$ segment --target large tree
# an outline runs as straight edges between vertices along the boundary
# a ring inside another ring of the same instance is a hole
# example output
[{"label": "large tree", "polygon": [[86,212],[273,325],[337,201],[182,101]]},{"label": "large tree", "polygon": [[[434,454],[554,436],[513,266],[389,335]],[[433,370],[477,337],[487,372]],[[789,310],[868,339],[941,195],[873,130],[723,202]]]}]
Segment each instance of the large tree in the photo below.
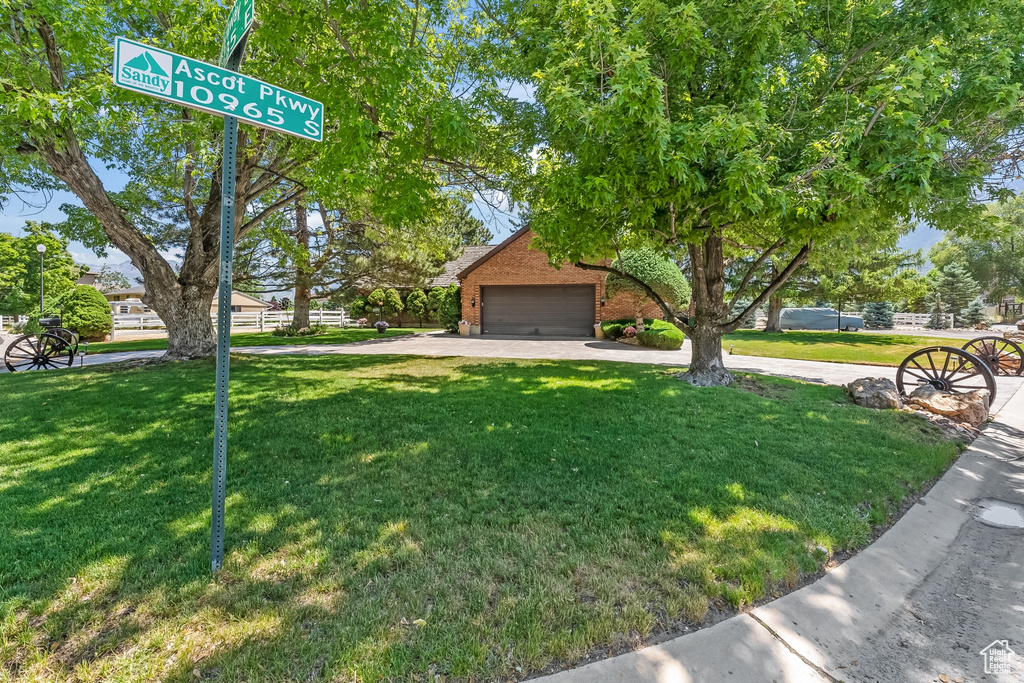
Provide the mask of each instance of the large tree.
[{"label": "large tree", "polygon": [[46,247],[43,258],[43,274],[44,306],[48,311],[54,308],[59,297],[74,288],[76,280],[86,271],[86,267],[75,263],[73,258],[67,250],[68,242],[55,234],[52,225],[29,220],[25,227],[25,236],[15,237],[6,233],[0,233],[0,315],[23,315],[38,310],[40,286],[40,256],[36,247],[41,244]]},{"label": "large tree", "polygon": [[[754,308],[762,306],[807,259],[816,244],[831,242],[856,231],[918,219],[939,227],[968,226],[982,213],[975,200],[988,179],[996,179],[1020,159],[1016,144],[1022,119],[1024,9],[1017,0],[903,2],[865,0],[837,5],[831,0],[805,2],[680,0],[538,0],[498,18],[496,32],[518,45],[518,78],[534,85],[544,116],[535,171],[522,193],[538,243],[557,264],[566,259],[590,268],[620,249],[649,245],[689,261],[695,314],[687,318],[664,304],[664,313],[692,338],[693,355],[687,379],[696,384],[723,384],[732,380],[723,365],[720,340]],[[768,258],[783,252],[791,254],[769,283],[752,291],[749,283]],[[726,262],[750,256],[750,269],[730,292],[726,285]],[[736,316],[731,312],[735,301],[751,302]]]},{"label": "large tree", "polygon": [[977,235],[949,235],[929,251],[929,260],[940,270],[956,262],[967,268],[974,279],[983,287],[986,298],[992,303],[998,303],[1007,295],[1024,296],[1024,194],[1002,203],[994,203],[989,206],[989,212],[992,219],[989,230]]},{"label": "large tree", "polygon": [[[209,308],[217,286],[221,200],[221,119],[114,88],[109,74],[114,36],[124,35],[207,61],[215,61],[228,8],[215,0],[155,0],[151,2],[84,0],[80,2],[3,3],[0,7],[0,46],[7,66],[0,78],[0,198],[26,190],[70,189],[84,205],[84,211],[69,207],[68,233],[100,251],[110,244],[127,253],[145,279],[147,303],[165,320],[169,338],[167,358],[208,355],[215,350]],[[347,198],[373,188],[377,212],[397,224],[418,216],[438,185],[476,181],[497,147],[484,139],[493,126],[480,113],[500,104],[500,94],[484,80],[473,90],[465,89],[467,33],[458,5],[412,5],[401,1],[339,3],[283,0],[257,6],[257,24],[241,71],[324,102],[325,140],[320,146],[242,124],[237,141],[235,237],[239,239],[313,188],[323,197]],[[108,190],[96,170],[101,165],[116,168],[130,179],[122,192]],[[181,268],[175,269],[166,257],[168,250],[180,250]]]}]

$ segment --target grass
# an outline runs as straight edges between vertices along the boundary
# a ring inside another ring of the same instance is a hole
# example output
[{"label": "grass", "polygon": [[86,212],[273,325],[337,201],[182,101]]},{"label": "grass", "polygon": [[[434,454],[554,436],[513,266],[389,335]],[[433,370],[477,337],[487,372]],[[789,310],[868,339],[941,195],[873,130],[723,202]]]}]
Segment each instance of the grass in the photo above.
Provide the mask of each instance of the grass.
[{"label": "grass", "polygon": [[[293,337],[276,337],[270,332],[236,333],[231,335],[231,347],[256,346],[322,344],[340,344],[356,342],[385,336],[389,337],[416,333],[426,330],[410,328],[389,328],[384,335],[379,335],[374,328],[329,328],[324,335]],[[150,350],[162,350],[167,348],[167,338],[157,338],[140,340],[90,343],[88,347],[88,354]]]},{"label": "grass", "polygon": [[577,662],[595,647],[617,648],[680,621],[698,625],[710,606],[737,607],[774,594],[820,568],[828,552],[865,545],[873,525],[887,520],[903,497],[948,468],[958,448],[913,414],[867,410],[850,404],[841,389],[770,378],[747,379],[742,387],[699,389],[679,381],[664,367],[614,363],[380,356],[264,357],[238,355],[233,358],[225,567],[211,579],[208,557],[213,364],[205,359],[125,370],[107,365],[0,377],[0,681],[309,681],[460,681],[522,678],[556,662]]},{"label": "grass", "polygon": [[953,346],[959,349],[966,340],[938,337],[927,337],[893,334],[860,334],[852,332],[841,333],[837,332],[787,331],[782,334],[773,334],[755,330],[741,330],[723,337],[723,348],[727,350],[732,346],[734,354],[751,356],[891,366],[898,366],[911,353],[925,346]]}]

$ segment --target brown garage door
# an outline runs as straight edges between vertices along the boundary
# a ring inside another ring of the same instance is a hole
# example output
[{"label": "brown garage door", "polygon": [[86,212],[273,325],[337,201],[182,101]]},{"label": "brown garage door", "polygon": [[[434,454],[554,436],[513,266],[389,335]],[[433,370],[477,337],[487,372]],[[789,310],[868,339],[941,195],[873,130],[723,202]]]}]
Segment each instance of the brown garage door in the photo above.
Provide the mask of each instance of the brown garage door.
[{"label": "brown garage door", "polygon": [[481,299],[482,332],[493,334],[538,335],[592,336],[595,317],[595,291],[593,285],[571,286],[482,286]]}]

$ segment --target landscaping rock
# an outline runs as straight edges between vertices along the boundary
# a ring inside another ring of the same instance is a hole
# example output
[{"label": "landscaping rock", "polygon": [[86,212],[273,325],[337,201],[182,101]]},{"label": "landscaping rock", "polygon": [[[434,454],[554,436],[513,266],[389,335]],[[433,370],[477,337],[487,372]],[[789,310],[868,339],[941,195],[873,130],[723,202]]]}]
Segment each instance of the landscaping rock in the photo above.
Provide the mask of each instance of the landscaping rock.
[{"label": "landscaping rock", "polygon": [[886,378],[878,378],[868,377],[855,380],[845,387],[856,404],[865,407],[879,409],[901,409],[901,403],[899,393],[894,382]]},{"label": "landscaping rock", "polygon": [[1024,342],[1024,331],[1018,331],[1008,330],[1003,332],[1003,337],[1008,340],[1020,343]]},{"label": "landscaping rock", "polygon": [[906,399],[908,403],[919,406],[929,412],[949,418],[957,423],[965,423],[973,427],[979,426],[987,420],[989,413],[989,402],[990,392],[986,389],[980,389],[960,394],[945,393],[930,385],[922,385],[913,391]]}]

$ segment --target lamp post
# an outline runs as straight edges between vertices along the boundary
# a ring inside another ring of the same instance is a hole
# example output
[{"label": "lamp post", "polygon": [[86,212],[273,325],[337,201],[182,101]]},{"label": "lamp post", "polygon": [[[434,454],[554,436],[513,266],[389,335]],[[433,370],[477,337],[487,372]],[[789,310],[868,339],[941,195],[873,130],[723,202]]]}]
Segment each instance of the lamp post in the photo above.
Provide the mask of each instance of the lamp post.
[{"label": "lamp post", "polygon": [[46,251],[46,247],[45,244],[38,244],[36,248],[40,258],[40,281],[39,304],[40,315],[42,315],[44,310],[44,284],[43,280],[44,262],[44,255]]}]

